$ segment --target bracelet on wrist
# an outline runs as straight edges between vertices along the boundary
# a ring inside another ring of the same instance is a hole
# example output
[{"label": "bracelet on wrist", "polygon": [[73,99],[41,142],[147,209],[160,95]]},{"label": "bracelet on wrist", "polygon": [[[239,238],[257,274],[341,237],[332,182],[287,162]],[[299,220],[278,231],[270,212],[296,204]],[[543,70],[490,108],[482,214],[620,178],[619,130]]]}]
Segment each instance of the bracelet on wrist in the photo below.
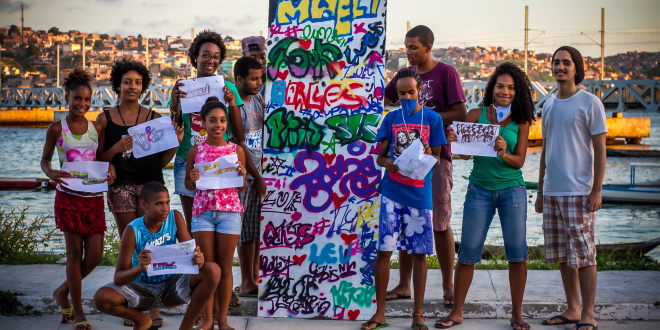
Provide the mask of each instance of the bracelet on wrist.
[{"label": "bracelet on wrist", "polygon": [[538,194],[543,194],[543,191],[542,190],[538,190],[537,193]]}]

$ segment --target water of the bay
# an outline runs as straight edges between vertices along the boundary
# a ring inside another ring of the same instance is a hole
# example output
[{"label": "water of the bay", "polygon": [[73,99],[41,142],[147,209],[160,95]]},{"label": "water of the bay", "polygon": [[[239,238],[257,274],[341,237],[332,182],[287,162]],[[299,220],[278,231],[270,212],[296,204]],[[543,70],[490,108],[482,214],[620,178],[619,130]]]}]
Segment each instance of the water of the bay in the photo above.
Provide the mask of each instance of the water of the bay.
[{"label": "water of the bay", "polygon": [[[660,237],[660,205],[618,204],[607,204],[597,213],[596,228],[596,238],[599,243],[639,242]],[[39,166],[46,132],[46,128],[0,127],[0,177],[21,178],[46,178]],[[0,191],[0,203],[5,209],[28,206],[30,216],[52,213],[55,191],[46,192],[25,190],[23,191]],[[452,192],[452,215],[451,226],[457,241],[461,237],[463,214],[463,205],[468,182],[464,177],[469,176],[472,166],[472,161],[454,160],[454,186]],[[608,157],[604,183],[630,181],[630,162],[660,163],[660,158],[626,158]],[[542,223],[542,216],[534,212],[535,191],[528,190],[528,199],[527,240],[530,245],[543,244]],[[626,112],[624,117],[650,117],[652,125],[650,138],[644,138],[642,143],[660,151],[660,113]],[[537,181],[538,175],[540,148],[529,148],[523,171],[525,181]],[[492,223],[487,239],[487,244],[502,245],[502,232],[497,214]],[[637,169],[636,180],[640,181],[660,179],[660,169]],[[173,180],[173,170],[165,168],[164,173],[166,184],[171,193],[174,189]],[[172,196],[172,208],[181,210],[179,198]],[[106,206],[106,217],[109,228],[115,221]],[[660,257],[660,248],[649,253],[656,258]],[[58,167],[57,154],[51,164]],[[55,226],[51,217],[49,226]]]}]

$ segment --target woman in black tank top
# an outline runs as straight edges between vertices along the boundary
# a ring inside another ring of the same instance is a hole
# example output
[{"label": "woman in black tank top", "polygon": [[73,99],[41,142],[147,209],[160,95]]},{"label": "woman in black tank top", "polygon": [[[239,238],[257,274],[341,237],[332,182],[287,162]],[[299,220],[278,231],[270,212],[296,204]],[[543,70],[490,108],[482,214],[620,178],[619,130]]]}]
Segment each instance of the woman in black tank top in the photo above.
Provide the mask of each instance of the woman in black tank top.
[{"label": "woman in black tank top", "polygon": [[176,152],[175,148],[155,154],[136,159],[132,153],[133,141],[128,132],[129,128],[162,116],[158,113],[140,105],[139,99],[148,89],[151,79],[145,66],[138,62],[130,60],[121,60],[114,65],[111,74],[112,90],[119,95],[119,104],[115,107],[105,111],[96,118],[103,128],[105,143],[99,147],[98,159],[102,161],[108,161],[115,166],[117,177],[113,185],[109,186],[108,197],[108,207],[113,214],[117,222],[120,238],[126,227],[130,222],[143,215],[143,211],[139,206],[139,196],[142,186],[147,183],[153,181],[164,183],[162,168],[170,162]]}]

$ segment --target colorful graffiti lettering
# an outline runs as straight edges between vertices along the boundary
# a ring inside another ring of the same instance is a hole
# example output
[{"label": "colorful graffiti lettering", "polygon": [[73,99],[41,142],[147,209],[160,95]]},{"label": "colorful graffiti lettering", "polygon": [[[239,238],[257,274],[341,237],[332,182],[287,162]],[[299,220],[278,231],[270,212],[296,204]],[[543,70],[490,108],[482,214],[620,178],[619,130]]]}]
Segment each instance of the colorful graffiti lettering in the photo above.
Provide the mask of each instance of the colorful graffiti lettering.
[{"label": "colorful graffiti lettering", "polygon": [[335,136],[342,146],[359,140],[374,143],[381,116],[377,114],[356,114],[351,116],[343,114],[328,118],[325,122],[329,128],[335,131]]},{"label": "colorful graffiti lettering", "polygon": [[377,17],[378,9],[381,5],[379,0],[372,0],[366,2],[370,7],[360,6],[361,0],[331,0],[327,1],[311,0],[282,0],[277,3],[275,21],[276,25],[284,25],[291,24],[294,20],[299,24],[307,22],[315,22],[334,21],[335,28],[339,36],[348,36],[352,31],[351,23],[357,19]]},{"label": "colorful graffiti lettering", "polygon": [[154,263],[152,266],[154,271],[164,270],[169,269],[177,269],[176,262],[163,262],[159,263]]},{"label": "colorful graffiti lettering", "polygon": [[300,149],[317,150],[324,136],[324,126],[316,123],[312,118],[300,118],[295,115],[293,111],[289,111],[285,108],[279,108],[269,115],[265,123],[268,133],[266,147],[279,151],[287,152]]},{"label": "colorful graffiti lettering", "polygon": [[[281,76],[280,73],[289,72],[294,78],[302,78],[307,76],[311,72],[313,78],[319,79],[324,78],[326,73],[332,78],[337,77],[337,70],[334,68],[330,68],[330,64],[341,60],[343,57],[341,50],[338,46],[319,39],[314,40],[312,48],[312,40],[301,40],[297,38],[291,38],[282,40],[269,50],[267,72],[268,78],[274,80],[278,78],[285,80],[287,75]],[[284,69],[289,71],[280,71]]]}]

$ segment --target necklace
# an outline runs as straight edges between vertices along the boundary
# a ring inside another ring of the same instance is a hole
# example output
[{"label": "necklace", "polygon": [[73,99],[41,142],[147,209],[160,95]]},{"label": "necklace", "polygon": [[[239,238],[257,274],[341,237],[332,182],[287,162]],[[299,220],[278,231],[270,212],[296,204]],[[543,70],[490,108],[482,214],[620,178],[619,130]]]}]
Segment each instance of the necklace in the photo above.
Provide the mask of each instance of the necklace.
[{"label": "necklace", "polygon": [[[421,116],[420,130],[420,134],[419,138],[421,139],[423,135],[423,111],[424,107],[422,105]],[[406,134],[409,134],[409,131],[406,124],[405,119],[404,111],[405,110],[401,109],[402,119],[404,123],[405,131],[406,129]]]}]

